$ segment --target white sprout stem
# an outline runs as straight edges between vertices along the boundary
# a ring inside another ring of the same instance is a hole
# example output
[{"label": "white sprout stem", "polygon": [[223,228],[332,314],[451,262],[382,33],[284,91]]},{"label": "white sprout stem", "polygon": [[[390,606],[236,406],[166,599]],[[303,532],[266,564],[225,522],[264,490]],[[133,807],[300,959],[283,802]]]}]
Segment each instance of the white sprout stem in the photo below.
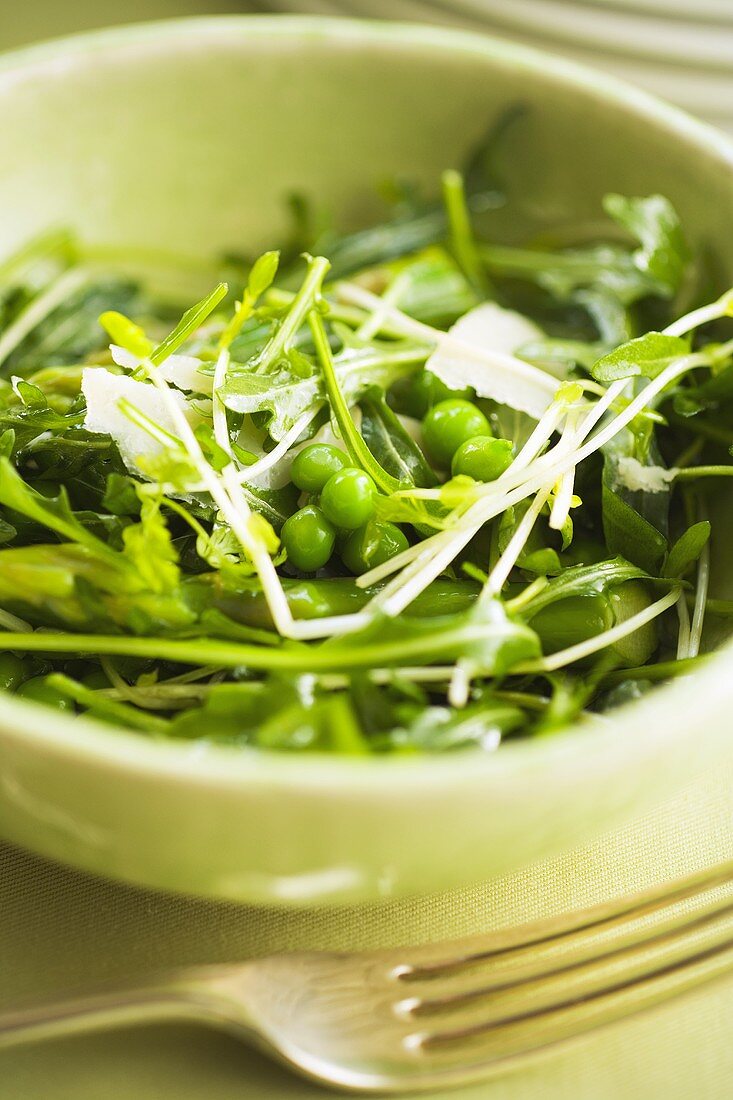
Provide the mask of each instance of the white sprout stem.
[{"label": "white sprout stem", "polygon": [[471,681],[472,664],[470,660],[463,659],[458,661],[455,666],[449,683],[448,694],[448,701],[450,705],[457,709],[465,707],[468,701]]},{"label": "white sprout stem", "polygon": [[[550,407],[542,417],[507,471],[491,485],[493,492],[506,486],[507,480],[528,467],[551,437],[564,410],[558,403]],[[427,560],[438,547],[435,540],[445,541],[452,532],[444,531],[410,547],[356,579],[357,586],[363,588],[371,586],[417,559]],[[423,494],[415,493],[414,496],[423,495],[432,500],[432,489]]]},{"label": "white sprout stem", "polygon": [[679,623],[677,648],[676,653],[676,659],[680,660],[689,656],[690,638],[690,618],[684,591],[680,591],[676,606]]},{"label": "white sprout stem", "polygon": [[[364,588],[376,583],[419,558],[426,562],[447,539],[454,535],[456,526],[449,530],[443,531],[411,547],[356,579],[357,586]],[[528,449],[529,439],[509,468],[501,477],[487,487],[484,497],[493,497],[499,491],[516,487],[532,474],[556,461],[556,448],[535,460],[523,470],[518,460]],[[591,406],[590,411],[579,427],[576,442],[583,440],[627,385],[627,380],[619,380],[610,385],[600,400]],[[540,432],[531,446],[539,448]],[[548,428],[553,417],[548,416],[544,431]],[[554,425],[545,438],[549,439],[554,429]],[[463,518],[473,513],[470,508]],[[479,526],[486,520],[481,520]]]},{"label": "white sprout stem", "polygon": [[89,281],[90,273],[83,268],[74,268],[64,273],[26,307],[5,330],[0,338],[0,365],[4,362],[26,336],[71,295]]},{"label": "white sprout stem", "polygon": [[351,283],[343,282],[336,285],[335,292],[338,299],[347,303],[360,306],[372,313],[380,312],[382,318],[388,320],[401,330],[403,334],[428,341],[436,347],[491,365],[497,370],[511,374],[513,378],[519,377],[545,391],[549,404],[561,383],[557,378],[513,355],[483,349],[471,343],[412,318],[373,293]]},{"label": "white sprout stem", "polygon": [[[479,601],[484,602],[494,598],[499,594],[514,567],[551,492],[549,488],[539,492],[519,523],[499,560],[487,579],[479,596]],[[469,660],[464,659],[457,662],[448,692],[448,699],[453,707],[460,708],[466,705],[469,695],[473,663]]]},{"label": "white sprout stem", "polygon": [[444,530],[420,542],[413,544],[403,551],[389,559],[381,565],[375,567],[355,579],[357,587],[365,589],[397,572],[414,561],[419,557],[424,555],[427,547],[432,546],[439,537],[447,535]]},{"label": "white sprout stem", "polygon": [[230,354],[228,348],[220,350],[215,369],[213,387],[213,421],[214,437],[218,446],[228,454],[231,460],[240,470],[238,481],[247,483],[268,470],[280,460],[320,411],[320,407],[303,413],[290,430],[272,451],[250,466],[243,468],[238,464],[230,442],[227,422],[226,407],[218,394],[225,381],[230,361]]},{"label": "white sprout stem", "polygon": [[[575,466],[559,479],[557,491],[551,508],[549,520],[549,527],[554,530],[561,530],[568,519],[572,503],[576,468]],[[574,435],[577,423],[578,413],[574,409],[568,416],[563,434],[569,433]]]},{"label": "white sprout stem", "polygon": [[663,329],[665,335],[674,336],[682,336],[702,325],[718,319],[729,314],[733,306],[733,292],[729,291],[720,298],[714,302],[698,308],[679,318]]},{"label": "white sprout stem", "polygon": [[540,491],[521,519],[503,553],[491,572],[481,594],[481,600],[487,600],[493,598],[499,594],[514,567],[551,492],[550,487]]},{"label": "white sprout stem", "polygon": [[218,355],[214,373],[212,392],[213,390],[212,413],[214,438],[218,446],[228,454],[231,460],[236,461],[230,443],[226,408],[220,396],[220,389],[224,385],[230,362],[230,354],[228,348],[223,348]]},{"label": "white sprout stem", "polygon": [[163,397],[179,436],[202,482],[251,560],[259,576],[274,624],[281,634],[288,634],[293,621],[281,581],[266,547],[252,533],[248,524],[251,511],[237,479],[237,471],[231,462],[221,473],[221,479],[207,461],[183,410],[175,398],[169,385],[151,361],[147,359],[143,362],[147,373]]},{"label": "white sprout stem", "polygon": [[351,633],[364,629],[371,621],[371,616],[363,612],[312,619],[293,620],[288,632],[289,637],[302,641]]},{"label": "white sprout stem", "polygon": [[[449,683],[455,671],[454,666],[409,666],[399,668],[399,677],[413,682],[436,683]],[[338,689],[349,685],[351,679],[344,674],[334,673],[324,673],[317,676],[318,683],[326,690]],[[391,683],[394,679],[396,670],[392,668],[377,668],[371,670],[367,673],[368,677],[373,683],[381,685]]]},{"label": "white sprout stem", "polygon": [[[440,554],[442,547],[449,545],[456,537],[456,530],[468,522],[471,528],[460,541],[453,555],[448,555],[433,579],[469,541],[485,522],[532,493],[518,492],[508,497],[502,493],[511,487],[520,488],[524,479],[546,465],[556,461],[558,449],[561,453],[569,447],[576,444],[590,432],[607,408],[626,385],[626,381],[613,383],[600,401],[595,404],[572,439],[563,440],[551,451],[523,467],[523,457],[538,451],[551,436],[564,409],[561,404],[549,409],[533,433],[518,456],[506,472],[488,487],[486,495],[469,508],[459,525],[436,535],[419,544],[419,553],[405,560],[413,562],[412,568],[408,568],[374,599],[385,602],[420,568],[428,566],[434,555]],[[402,567],[399,559],[408,553],[404,552],[356,580],[364,586],[382,579],[391,572],[390,566]],[[487,512],[484,506],[487,499],[499,504]],[[535,488],[543,487],[540,481]]]},{"label": "white sprout stem", "polygon": [[506,473],[514,474],[519,471],[526,469],[540,454],[545,446],[550,440],[566,409],[560,402],[555,402],[547,409],[538,422]]},{"label": "white sprout stem", "polygon": [[538,595],[542,591],[546,588],[549,582],[548,578],[544,576],[539,576],[525,587],[518,595],[509,600],[505,601],[504,607],[509,614],[513,614],[520,611]]},{"label": "white sprout stem", "polygon": [[241,482],[249,482],[265,472],[278,463],[295,443],[303,432],[319,413],[322,406],[318,405],[318,408],[306,410],[272,450],[250,466],[242,467],[239,476]]},{"label": "white sprout stem", "polygon": [[[674,361],[654,379],[650,381],[636,397],[619,414],[577,451],[576,465],[610,441],[642,411],[656,395],[683,374],[697,366],[705,364],[707,360],[704,355],[688,355]],[[611,399],[614,400],[627,384],[627,380],[621,380],[612,385],[607,392],[608,397],[615,386],[620,386]],[[596,405],[591,416],[597,412]],[[593,417],[596,422],[599,417]]]},{"label": "white sprout stem", "polygon": [[385,320],[387,320],[387,312],[389,308],[395,306],[402,288],[407,281],[403,273],[397,276],[379,299],[379,303],[361,324],[355,333],[358,338],[366,341],[374,337],[381,329]]},{"label": "white sprout stem", "polygon": [[554,530],[561,530],[568,519],[572,503],[576,468],[575,467],[562,476],[559,483],[559,488],[552,506],[549,521],[549,527]]},{"label": "white sprout stem", "polygon": [[679,596],[679,589],[676,588],[635,615],[594,637],[560,651],[550,656],[535,662],[528,662],[514,667],[511,671],[518,674],[533,672],[550,672],[575,662],[602,650],[634,632],[659,616],[676,603]]},{"label": "white sprout stem", "polygon": [[[412,602],[450,563],[483,524],[500,512],[536,492],[574,467],[603,446],[633,419],[649,402],[654,396],[682,374],[707,360],[702,355],[689,355],[673,362],[653,380],[609,423],[578,449],[555,459],[559,444],[552,453],[537,460],[535,470],[543,469],[527,478],[516,490],[498,498],[488,494],[469,508],[457,526],[423,543],[424,548],[432,541],[433,553],[425,552],[425,558],[419,557],[370,602],[389,615],[396,615]],[[602,413],[595,406],[581,427],[580,432],[586,431]],[[510,471],[491,486],[501,488],[510,475]],[[606,398],[610,398],[613,387],[609,387]],[[548,457],[553,460],[545,467],[545,461]]]},{"label": "white sprout stem", "polygon": [[701,553],[698,565],[697,586],[687,656],[691,658],[696,657],[699,652],[703,627],[710,575],[710,552],[709,547],[707,543]]},{"label": "white sprout stem", "polygon": [[274,625],[282,636],[291,636],[294,626],[294,621],[280,577],[267,549],[260,540],[251,536],[249,527],[246,521],[252,514],[240,483],[235,465],[231,462],[222,472],[222,478],[226,491],[222,496],[232,503],[230,510],[223,513],[234,533],[250,556],[261,583]]}]

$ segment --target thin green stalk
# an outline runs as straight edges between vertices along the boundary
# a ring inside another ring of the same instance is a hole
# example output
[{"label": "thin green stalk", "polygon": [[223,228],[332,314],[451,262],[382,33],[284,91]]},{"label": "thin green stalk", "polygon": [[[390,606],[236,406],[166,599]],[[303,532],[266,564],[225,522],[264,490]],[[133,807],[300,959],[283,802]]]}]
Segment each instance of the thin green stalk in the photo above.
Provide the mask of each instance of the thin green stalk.
[{"label": "thin green stalk", "polygon": [[330,262],[324,257],[310,258],[308,271],[300,288],[296,294],[284,319],[256,361],[257,370],[265,370],[281,357],[312,309],[320,293],[324,278],[330,267]]},{"label": "thin green stalk", "polygon": [[704,466],[689,467],[681,468],[675,472],[675,480],[689,480],[702,477],[723,476],[733,476],[733,465],[702,465]]},{"label": "thin green stalk", "polygon": [[466,199],[463,176],[455,170],[449,170],[443,173],[442,180],[443,196],[448,218],[451,247],[457,262],[474,290],[483,298],[490,297],[491,287],[479,254],[473,232],[470,215]]},{"label": "thin green stalk", "polygon": [[402,484],[395,478],[388,474],[374,458],[357,429],[340,387],[333,358],[323,320],[318,310],[311,310],[307,316],[319,361],[322,368],[325,385],[332,411],[352,460],[369,474],[379,489],[385,493],[390,494],[402,488]]},{"label": "thin green stalk", "polygon": [[352,646],[323,644],[315,646],[293,645],[275,649],[202,637],[188,639],[115,635],[36,633],[0,633],[0,651],[17,650],[22,652],[63,653],[142,657],[193,665],[214,664],[227,668],[245,667],[255,671],[272,672],[305,672],[340,671],[423,663],[460,653],[463,649],[490,639],[497,629],[490,623],[475,623],[440,629],[424,636],[393,641],[375,640]]},{"label": "thin green stalk", "polygon": [[604,687],[610,687],[628,680],[648,680],[652,682],[658,682],[687,674],[701,667],[710,660],[710,655],[702,655],[692,658],[671,660],[643,666],[613,670],[605,674],[601,681]]},{"label": "thin green stalk", "polygon": [[170,731],[170,721],[138,710],[132,706],[109,698],[60,673],[53,673],[47,679],[48,684],[80,705],[123,725],[146,732],[164,735]]}]

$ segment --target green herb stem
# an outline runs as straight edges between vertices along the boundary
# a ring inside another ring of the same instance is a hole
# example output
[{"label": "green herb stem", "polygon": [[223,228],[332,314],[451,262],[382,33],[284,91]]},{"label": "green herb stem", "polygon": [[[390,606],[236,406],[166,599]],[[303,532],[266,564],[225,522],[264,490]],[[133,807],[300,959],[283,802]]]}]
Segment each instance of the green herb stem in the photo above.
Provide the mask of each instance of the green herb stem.
[{"label": "green herb stem", "polygon": [[733,476],[733,465],[705,465],[680,468],[675,471],[675,480],[677,481],[708,477],[727,476]]},{"label": "green herb stem", "polygon": [[170,721],[150,714],[129,705],[109,698],[60,673],[53,673],[47,679],[48,684],[80,705],[100,715],[128,727],[155,734],[164,735],[170,731]]},{"label": "green herb stem", "polygon": [[670,660],[637,667],[617,669],[604,674],[601,681],[604,687],[610,687],[628,680],[648,680],[652,682],[659,682],[680,676],[688,674],[704,666],[710,659],[710,655],[705,654],[691,658]]},{"label": "green herb stem", "polygon": [[491,288],[477,249],[466,199],[463,176],[455,170],[447,170],[442,177],[443,196],[448,218],[451,247],[458,263],[472,287],[483,298],[489,298]]},{"label": "green herb stem", "polygon": [[322,316],[315,310],[311,310],[308,319],[321,368],[332,411],[352,460],[369,474],[379,489],[388,494],[394,492],[403,487],[401,482],[386,472],[374,458],[356,427],[338,381],[336,370]]},{"label": "green herb stem", "polygon": [[426,663],[438,658],[450,658],[468,646],[489,642],[497,636],[497,627],[490,622],[462,622],[456,626],[437,625],[434,631],[392,641],[376,639],[359,644],[335,646],[326,643],[315,646],[291,644],[275,649],[202,637],[186,639],[93,634],[19,633],[0,633],[0,651],[17,650],[27,652],[89,654],[96,656],[132,656],[196,665],[218,665],[224,668],[247,668],[254,671],[292,673],[342,671]]},{"label": "green herb stem", "polygon": [[256,360],[257,370],[264,371],[280,359],[311,311],[320,293],[323,281],[330,267],[330,261],[324,257],[310,258],[307,274],[301,286],[293,299],[287,314],[261,354]]}]

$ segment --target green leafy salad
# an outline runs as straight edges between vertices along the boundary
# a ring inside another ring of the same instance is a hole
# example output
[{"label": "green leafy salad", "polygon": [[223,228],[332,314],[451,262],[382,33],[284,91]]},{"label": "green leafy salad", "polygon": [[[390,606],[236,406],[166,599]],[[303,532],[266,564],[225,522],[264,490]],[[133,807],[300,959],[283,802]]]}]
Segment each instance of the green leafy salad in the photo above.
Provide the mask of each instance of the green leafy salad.
[{"label": "green leafy salad", "polygon": [[[710,499],[724,497],[733,467],[733,291],[716,298],[687,247],[675,210],[664,197],[607,195],[594,223],[556,227],[520,245],[496,244],[491,223],[504,201],[478,157],[464,172],[444,172],[441,199],[429,203],[409,187],[394,188],[387,221],[347,236],[319,226],[300,200],[291,240],[255,259],[233,255],[210,267],[182,262],[168,280],[160,257],[133,276],[124,257],[84,248],[61,231],[34,241],[0,268],[0,680],[9,693],[146,734],[276,750],[368,754],[436,752],[471,747],[490,752],[508,737],[545,735],[573,720],[602,727],[614,707],[701,663],[702,626],[723,622],[733,608],[709,596]],[[180,286],[195,277],[214,287],[195,305],[182,301]]]}]

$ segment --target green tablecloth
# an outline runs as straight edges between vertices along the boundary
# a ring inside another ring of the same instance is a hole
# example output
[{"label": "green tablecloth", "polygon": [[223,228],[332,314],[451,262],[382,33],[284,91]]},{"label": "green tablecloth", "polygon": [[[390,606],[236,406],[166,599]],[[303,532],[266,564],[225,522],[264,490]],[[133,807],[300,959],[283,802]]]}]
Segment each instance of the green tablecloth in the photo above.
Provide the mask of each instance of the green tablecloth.
[{"label": "green tablecloth", "polygon": [[[47,863],[10,848],[0,848],[0,1010],[15,1001],[183,964],[232,960],[265,953],[306,947],[343,948],[395,944],[464,935],[582,906],[693,871],[733,856],[733,764],[691,787],[662,808],[597,843],[499,881],[448,895],[357,909],[294,912],[181,899],[101,881]],[[191,1027],[163,1026],[22,1048],[0,1055],[0,1095],[6,1100],[200,1100],[240,1100],[244,1097],[296,1100],[328,1094],[287,1074],[232,1039]],[[527,1068],[451,1096],[508,1100],[662,1097],[666,1100],[726,1100],[733,1092],[733,975],[647,1013],[613,1026]]]}]

